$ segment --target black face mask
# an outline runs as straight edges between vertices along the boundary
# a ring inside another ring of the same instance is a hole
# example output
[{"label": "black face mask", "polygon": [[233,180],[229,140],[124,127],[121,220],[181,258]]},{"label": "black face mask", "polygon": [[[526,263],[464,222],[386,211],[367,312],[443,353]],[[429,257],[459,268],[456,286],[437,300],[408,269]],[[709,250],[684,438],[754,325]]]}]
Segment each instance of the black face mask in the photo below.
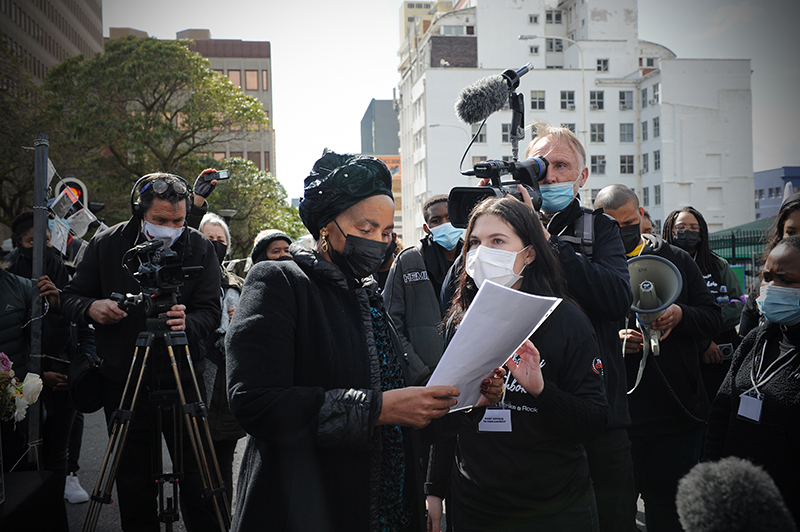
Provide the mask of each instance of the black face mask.
[{"label": "black face mask", "polygon": [[385,255],[384,260],[382,264],[387,262],[392,259],[395,250],[396,250],[397,246],[397,242],[393,240],[388,244]]},{"label": "black face mask", "polygon": [[700,231],[694,231],[686,230],[684,231],[676,231],[673,243],[676,246],[690,253],[694,251],[702,240]]},{"label": "black face mask", "polygon": [[227,245],[220,241],[211,241],[220,264],[222,263],[227,253]]},{"label": "black face mask", "polygon": [[388,244],[344,233],[339,226],[338,222],[334,222],[345,237],[345,244],[341,253],[330,246],[330,254],[332,262],[338,266],[346,276],[357,279],[365,278],[377,272],[384,260]]},{"label": "black face mask", "polygon": [[[33,255],[33,247],[28,248],[20,246],[18,248],[20,256],[24,257],[32,261]],[[44,256],[45,260],[57,256],[55,255],[56,251],[55,248],[49,246],[45,246],[44,251]]]},{"label": "black face mask", "polygon": [[640,223],[628,226],[620,227],[620,231],[626,254],[633,252],[639,244],[641,240],[640,227]]}]

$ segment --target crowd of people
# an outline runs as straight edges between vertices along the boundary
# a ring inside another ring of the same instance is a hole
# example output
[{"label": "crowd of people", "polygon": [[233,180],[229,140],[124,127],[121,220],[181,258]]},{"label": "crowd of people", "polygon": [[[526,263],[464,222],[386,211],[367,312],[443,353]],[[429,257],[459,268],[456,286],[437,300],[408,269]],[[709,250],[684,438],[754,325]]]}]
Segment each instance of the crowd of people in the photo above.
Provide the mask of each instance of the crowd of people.
[{"label": "crowd of people", "polygon": [[[547,160],[538,212],[527,188],[519,186],[519,196],[491,197],[473,207],[465,230],[450,223],[447,195],[432,196],[423,204],[424,239],[404,248],[395,233],[391,173],[378,158],[325,152],[307,177],[299,215],[316,243],[309,249],[276,228],[257,234],[242,278],[222,265],[230,257],[231,235],[226,219],[209,212],[207,199],[217,186],[210,168],[192,186],[177,175],[158,173],[141,177],[131,192],[131,218],[94,236],[75,272],[66,271],[57,251],[47,248],[38,290],[51,303],[45,329],[43,467],[56,475],[69,503],[90,499],[77,480],[84,403],[70,386],[70,361],[87,354],[101,360],[96,404],[112,427],[123,411],[139,333],[154,328],[153,316],[137,305],[121,305],[111,294],[137,293],[142,288],[122,265],[149,241],[162,241],[184,268],[201,265],[201,272],[181,280],[178,298],[159,311],[158,327],[183,335],[192,357],[169,362],[165,346],[155,345],[130,424],[116,476],[121,526],[126,531],[159,530],[158,487],[152,480],[153,439],[163,434],[173,458],[182,457],[180,509],[188,530],[267,530],[635,532],[638,497],[643,499],[648,532],[692,530],[675,500],[681,481],[697,464],[733,456],[749,460],[773,478],[788,520],[800,518],[800,462],[792,452],[800,442],[800,356],[800,196],[785,200],[763,257],[759,280],[746,291],[725,260],[710,250],[708,227],[702,213],[688,205],[667,215],[660,236],[632,188],[614,184],[601,189],[589,210],[579,196],[589,177],[585,149],[571,130],[539,122],[525,155]],[[521,346],[473,390],[426,384],[486,281],[529,294],[560,299],[560,304]],[[1,315],[0,346],[24,378],[29,353],[24,326],[31,313],[33,217],[29,212],[14,221],[15,248],[0,276],[2,303],[15,311]],[[211,492],[184,425],[170,421],[150,398],[163,391],[179,390],[187,403],[203,403],[209,433],[226,495]],[[637,313],[628,265],[650,256],[673,265],[682,282],[650,322]],[[4,469],[26,453],[25,431],[3,422]],[[232,468],[238,441],[247,438],[239,472]],[[480,389],[478,404],[459,405],[459,397]],[[233,521],[228,523],[213,504],[222,499]]]}]

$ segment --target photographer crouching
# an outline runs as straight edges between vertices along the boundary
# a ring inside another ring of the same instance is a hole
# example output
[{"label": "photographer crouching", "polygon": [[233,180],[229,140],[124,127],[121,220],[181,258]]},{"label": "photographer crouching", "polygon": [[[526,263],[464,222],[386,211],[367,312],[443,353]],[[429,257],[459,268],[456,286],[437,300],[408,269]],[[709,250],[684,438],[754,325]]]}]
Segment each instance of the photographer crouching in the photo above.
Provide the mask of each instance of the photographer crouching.
[{"label": "photographer crouching", "polygon": [[[145,290],[145,283],[136,280],[125,267],[132,259],[146,264],[148,256],[130,253],[134,247],[150,241],[163,240],[160,249],[175,252],[181,269],[201,266],[203,272],[196,278],[179,279],[178,297],[165,313],[164,324],[172,331],[185,331],[193,359],[197,363],[202,358],[201,343],[216,327],[220,320],[220,284],[219,265],[213,246],[200,232],[185,226],[187,211],[192,201],[191,188],[184,179],[172,174],[154,173],[143,177],[133,186],[130,199],[132,218],[95,236],[91,241],[73,279],[64,290],[62,298],[63,313],[78,324],[92,323],[96,331],[97,353],[103,359],[101,399],[108,422],[119,405],[139,334],[148,330],[147,314],[141,305],[122,306],[110,298],[112,293],[137,293]],[[156,408],[148,402],[149,393],[156,390],[175,390],[176,384],[164,345],[155,344],[149,357],[147,370],[120,462],[116,478],[122,530],[160,530],[156,503],[157,487],[152,478],[151,454],[156,440],[154,416]],[[184,476],[180,483],[181,506],[188,530],[218,530],[218,525],[212,507],[202,499],[198,467],[183,427],[182,439]],[[186,362],[181,356],[178,364],[187,402],[197,401]],[[167,415],[159,428],[164,435],[174,462],[173,425]],[[162,270],[156,265],[156,277],[160,283]],[[170,274],[171,265],[165,264],[163,274]]]}]

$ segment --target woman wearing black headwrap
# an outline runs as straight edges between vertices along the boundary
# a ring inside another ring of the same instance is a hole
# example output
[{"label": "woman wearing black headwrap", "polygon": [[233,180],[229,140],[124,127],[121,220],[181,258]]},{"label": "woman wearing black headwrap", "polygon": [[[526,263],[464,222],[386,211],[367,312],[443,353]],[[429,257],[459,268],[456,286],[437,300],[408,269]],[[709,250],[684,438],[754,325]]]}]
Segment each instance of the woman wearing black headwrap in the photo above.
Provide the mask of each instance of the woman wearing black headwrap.
[{"label": "woman wearing black headwrap", "polygon": [[[422,428],[456,404],[457,389],[453,387],[404,387],[406,368],[399,341],[383,309],[371,276],[381,264],[393,229],[394,206],[391,190],[391,174],[382,162],[375,159],[325,152],[307,179],[299,214],[318,243],[313,251],[293,243],[290,249],[294,261],[265,261],[252,267],[227,337],[228,385],[231,410],[243,428],[250,434],[240,474],[232,530],[373,531],[424,530],[418,434],[407,427]],[[500,380],[484,383],[486,396],[499,399]]]}]

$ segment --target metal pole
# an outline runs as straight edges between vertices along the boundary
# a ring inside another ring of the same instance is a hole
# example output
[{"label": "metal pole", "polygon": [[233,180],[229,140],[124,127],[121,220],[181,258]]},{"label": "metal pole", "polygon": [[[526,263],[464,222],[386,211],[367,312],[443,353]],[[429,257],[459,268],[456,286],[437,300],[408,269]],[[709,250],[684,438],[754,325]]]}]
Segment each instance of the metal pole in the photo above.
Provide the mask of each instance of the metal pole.
[{"label": "metal pole", "polygon": [[[37,279],[43,275],[44,267],[44,249],[45,245],[47,220],[46,213],[46,181],[48,162],[49,141],[47,134],[37,134],[34,141],[35,152],[34,183],[34,228],[33,251],[33,279],[35,284]],[[42,348],[42,304],[37,289],[32,297],[31,332],[31,355],[28,367],[30,373],[34,373],[41,376],[41,366],[40,357],[32,355],[40,355]],[[42,470],[39,441],[40,437],[41,401],[36,401],[33,405],[29,406],[27,415],[28,419],[29,441],[30,450],[28,454],[28,462],[38,470]]]}]

